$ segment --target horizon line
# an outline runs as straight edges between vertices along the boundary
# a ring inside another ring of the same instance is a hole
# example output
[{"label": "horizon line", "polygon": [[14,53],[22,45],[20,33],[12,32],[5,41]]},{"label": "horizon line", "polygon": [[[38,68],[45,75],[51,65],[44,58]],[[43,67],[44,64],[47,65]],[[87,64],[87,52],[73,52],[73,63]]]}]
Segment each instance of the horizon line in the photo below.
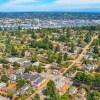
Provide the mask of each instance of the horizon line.
[{"label": "horizon line", "polygon": [[26,13],[33,12],[54,12],[54,13],[58,12],[61,13],[59,12],[68,13],[100,13],[100,11],[4,11],[0,11],[0,13],[19,13],[17,12],[21,13],[25,13],[26,12]]}]

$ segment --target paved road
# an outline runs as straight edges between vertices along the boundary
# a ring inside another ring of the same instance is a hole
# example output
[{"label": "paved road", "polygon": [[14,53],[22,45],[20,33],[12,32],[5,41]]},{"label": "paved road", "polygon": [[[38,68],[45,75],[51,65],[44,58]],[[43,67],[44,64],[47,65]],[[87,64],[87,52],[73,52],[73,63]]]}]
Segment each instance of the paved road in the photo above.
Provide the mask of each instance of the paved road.
[{"label": "paved road", "polygon": [[[81,53],[77,58],[76,60],[73,60],[72,64],[67,68],[65,69],[63,73],[61,73],[61,76],[65,73],[76,64],[80,62],[81,62],[81,61],[86,54],[87,53],[87,49],[90,47],[94,40],[95,39],[99,36],[98,35],[93,37],[92,38],[89,44],[86,45],[83,49]],[[31,95],[27,100],[32,100],[32,96],[33,98],[35,94],[38,93],[39,93],[39,91],[45,87],[49,81],[53,76],[50,76],[49,74],[49,78],[51,78],[47,80],[45,84],[44,84],[39,88],[36,90],[36,92]],[[45,72],[44,75],[47,75]],[[43,96],[42,98],[44,98]]]},{"label": "paved road", "polygon": [[35,92],[36,93],[34,93],[26,100],[32,100],[32,99],[35,95],[35,94],[39,93],[39,91],[46,87],[47,83],[51,80],[49,79],[47,79],[45,83],[38,88]]},{"label": "paved road", "polygon": [[92,38],[89,44],[86,45],[83,49],[81,53],[81,55],[80,53],[76,60],[73,61],[71,65],[67,68],[66,68],[62,74],[62,75],[68,71],[69,69],[73,67],[73,65],[77,64],[79,61],[80,63],[83,58],[85,54],[86,56],[87,50],[88,48],[89,50],[89,48],[93,42],[95,38],[96,39],[98,36],[99,35],[92,37]]}]

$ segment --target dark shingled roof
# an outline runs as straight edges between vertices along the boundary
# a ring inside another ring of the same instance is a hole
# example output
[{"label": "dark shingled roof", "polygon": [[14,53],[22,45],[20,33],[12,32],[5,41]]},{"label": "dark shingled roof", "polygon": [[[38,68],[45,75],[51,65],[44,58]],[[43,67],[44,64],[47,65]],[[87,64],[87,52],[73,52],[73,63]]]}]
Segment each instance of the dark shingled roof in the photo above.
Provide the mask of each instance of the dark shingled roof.
[{"label": "dark shingled roof", "polygon": [[30,78],[30,75],[28,73],[24,73],[23,76],[23,78],[28,79]]},{"label": "dark shingled roof", "polygon": [[35,80],[37,81],[33,83],[37,84],[41,83],[44,79],[45,78],[41,77],[37,80]]},{"label": "dark shingled roof", "polygon": [[34,74],[36,75],[32,75],[30,78],[30,81],[35,81],[39,78],[42,77],[38,74]]}]

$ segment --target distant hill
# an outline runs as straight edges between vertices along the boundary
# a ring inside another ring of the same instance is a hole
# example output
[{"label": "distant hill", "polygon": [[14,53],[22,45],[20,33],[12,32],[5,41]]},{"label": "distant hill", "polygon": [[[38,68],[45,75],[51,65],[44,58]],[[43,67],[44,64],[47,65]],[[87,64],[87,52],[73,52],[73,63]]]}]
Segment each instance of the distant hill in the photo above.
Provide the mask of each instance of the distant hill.
[{"label": "distant hill", "polygon": [[[95,11],[94,14],[92,8],[90,12],[0,12],[0,18],[14,18],[27,19],[27,18],[30,19],[34,18],[45,19],[52,19],[59,20],[57,19],[61,20],[63,19],[64,20],[73,20],[77,19],[92,20],[99,20],[100,18],[100,13],[96,13]],[[81,11],[85,11],[83,10],[85,9],[81,10]],[[86,11],[88,11],[87,9]]]}]

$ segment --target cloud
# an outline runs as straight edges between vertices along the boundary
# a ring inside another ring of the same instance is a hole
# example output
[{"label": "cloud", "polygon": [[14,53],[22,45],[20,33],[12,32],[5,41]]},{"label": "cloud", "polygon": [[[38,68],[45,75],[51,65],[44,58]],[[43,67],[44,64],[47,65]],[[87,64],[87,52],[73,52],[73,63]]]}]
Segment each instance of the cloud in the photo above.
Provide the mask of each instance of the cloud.
[{"label": "cloud", "polygon": [[55,0],[54,3],[57,4],[62,4],[66,5],[67,4],[73,5],[80,4],[89,4],[100,3],[100,0]]},{"label": "cloud", "polygon": [[100,0],[7,0],[7,1],[4,5],[0,7],[1,10],[6,11],[67,11],[72,10],[76,11],[74,10],[89,9],[100,9]]},{"label": "cloud", "polygon": [[4,5],[6,6],[13,6],[23,3],[32,3],[38,1],[36,0],[11,0]]}]

